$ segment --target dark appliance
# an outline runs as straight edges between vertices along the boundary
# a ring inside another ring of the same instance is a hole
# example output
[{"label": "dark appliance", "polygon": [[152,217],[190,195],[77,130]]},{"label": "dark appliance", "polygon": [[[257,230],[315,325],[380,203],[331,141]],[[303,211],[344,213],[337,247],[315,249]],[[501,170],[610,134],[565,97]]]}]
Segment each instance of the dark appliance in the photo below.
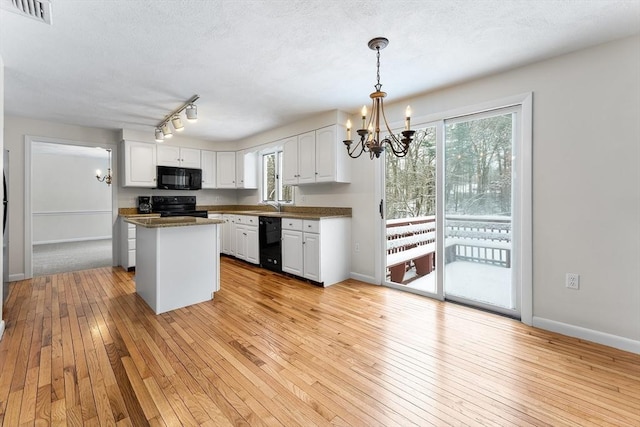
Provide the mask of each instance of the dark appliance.
[{"label": "dark appliance", "polygon": [[151,201],[151,209],[153,213],[159,213],[163,217],[179,216],[208,217],[208,211],[204,210],[196,210],[196,196],[152,196]]},{"label": "dark appliance", "polygon": [[152,199],[148,196],[139,196],[138,199],[138,213],[141,214],[146,214],[151,213],[151,206],[150,199]]},{"label": "dark appliance", "polygon": [[[7,229],[8,221],[8,185],[9,163],[9,151],[4,149],[3,168],[3,292],[2,299],[3,303],[7,299],[9,290],[9,230]],[[2,319],[2,314],[0,311],[0,322]]]},{"label": "dark appliance", "polygon": [[183,168],[179,167],[157,166],[157,189],[184,190],[199,190],[202,186],[202,170],[200,169]]},{"label": "dark appliance", "polygon": [[281,233],[281,217],[273,217],[259,216],[259,234],[260,256],[260,266],[267,269],[278,272],[282,272]]}]

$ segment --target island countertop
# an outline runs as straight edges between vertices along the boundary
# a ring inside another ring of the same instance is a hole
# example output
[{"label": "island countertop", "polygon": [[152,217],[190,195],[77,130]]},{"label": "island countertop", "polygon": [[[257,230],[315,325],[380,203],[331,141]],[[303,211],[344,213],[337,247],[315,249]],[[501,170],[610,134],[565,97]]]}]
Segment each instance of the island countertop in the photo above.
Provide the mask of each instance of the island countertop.
[{"label": "island countertop", "polygon": [[187,216],[163,217],[150,217],[128,217],[124,218],[124,221],[139,226],[147,228],[161,228],[174,227],[193,226],[217,224],[223,224],[224,220]]}]

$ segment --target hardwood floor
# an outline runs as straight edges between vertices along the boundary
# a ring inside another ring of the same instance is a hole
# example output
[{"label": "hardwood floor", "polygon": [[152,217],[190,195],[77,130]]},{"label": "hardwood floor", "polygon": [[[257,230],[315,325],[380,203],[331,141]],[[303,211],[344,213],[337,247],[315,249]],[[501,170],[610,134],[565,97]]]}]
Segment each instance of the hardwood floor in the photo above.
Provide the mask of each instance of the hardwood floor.
[{"label": "hardwood floor", "polygon": [[4,426],[41,425],[205,425],[306,426],[325,425],[356,426],[463,425],[640,426],[640,356],[532,328],[510,319],[390,289],[349,281],[324,289],[253,267],[239,261],[223,258],[222,287],[215,300],[156,316],[134,292],[133,275],[118,268],[104,268],[42,277],[13,284],[6,306],[7,329],[0,345],[0,418]]}]

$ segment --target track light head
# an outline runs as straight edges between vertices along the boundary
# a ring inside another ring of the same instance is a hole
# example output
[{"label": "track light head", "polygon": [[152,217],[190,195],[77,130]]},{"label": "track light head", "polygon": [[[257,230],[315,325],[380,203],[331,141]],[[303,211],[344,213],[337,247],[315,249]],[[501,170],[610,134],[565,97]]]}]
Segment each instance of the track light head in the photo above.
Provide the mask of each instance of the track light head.
[{"label": "track light head", "polygon": [[172,137],[172,133],[167,123],[164,123],[161,128],[163,134],[165,138],[170,138]]},{"label": "track light head", "polygon": [[184,129],[184,125],[183,125],[181,120],[179,116],[177,115],[175,115],[171,120],[171,122],[173,126],[176,131],[181,131]]},{"label": "track light head", "polygon": [[155,141],[158,142],[162,142],[164,139],[164,135],[161,129],[160,128],[156,128],[155,131]]},{"label": "track light head", "polygon": [[191,103],[185,109],[186,117],[190,122],[194,122],[197,121],[197,107],[195,104]]}]

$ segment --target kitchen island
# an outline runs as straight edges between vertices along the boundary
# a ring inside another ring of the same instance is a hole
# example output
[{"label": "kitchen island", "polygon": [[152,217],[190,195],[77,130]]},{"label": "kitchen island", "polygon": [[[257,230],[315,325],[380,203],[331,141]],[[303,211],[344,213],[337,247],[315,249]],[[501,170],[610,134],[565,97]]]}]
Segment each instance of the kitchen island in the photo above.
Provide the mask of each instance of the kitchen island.
[{"label": "kitchen island", "polygon": [[136,291],[152,309],[157,314],[211,300],[220,287],[220,259],[219,224],[224,222],[214,218],[184,217],[169,217],[125,218],[126,222],[136,225],[136,273],[135,277]]}]

